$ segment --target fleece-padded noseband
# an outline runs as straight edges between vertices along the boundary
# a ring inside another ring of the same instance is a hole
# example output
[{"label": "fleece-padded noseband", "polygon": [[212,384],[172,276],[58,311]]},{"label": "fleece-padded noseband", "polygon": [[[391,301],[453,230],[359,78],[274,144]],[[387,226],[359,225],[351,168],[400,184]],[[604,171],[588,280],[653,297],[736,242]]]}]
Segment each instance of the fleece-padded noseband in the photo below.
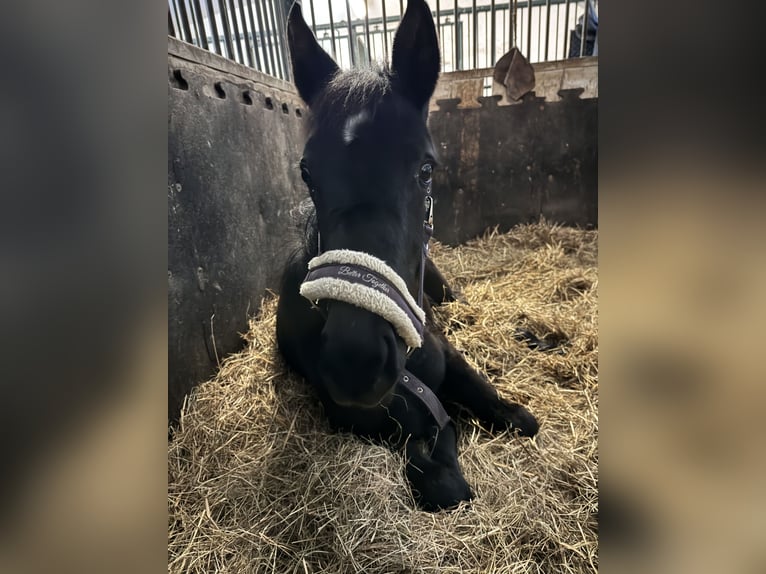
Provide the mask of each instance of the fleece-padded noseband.
[{"label": "fleece-padded noseband", "polygon": [[393,269],[382,260],[363,252],[342,249],[328,251],[310,260],[308,267],[308,273],[300,288],[300,294],[312,301],[327,299],[345,302],[374,313],[388,321],[407,345],[413,349],[422,346],[425,313],[410,294],[404,281]]}]

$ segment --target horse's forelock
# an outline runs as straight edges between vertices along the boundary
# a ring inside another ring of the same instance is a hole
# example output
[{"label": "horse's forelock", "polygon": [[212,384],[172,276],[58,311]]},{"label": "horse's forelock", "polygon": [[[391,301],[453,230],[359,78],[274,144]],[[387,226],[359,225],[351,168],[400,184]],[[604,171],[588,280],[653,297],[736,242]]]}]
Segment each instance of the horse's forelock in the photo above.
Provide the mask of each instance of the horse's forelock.
[{"label": "horse's forelock", "polygon": [[377,107],[383,99],[392,89],[391,78],[387,67],[377,67],[359,68],[337,73],[321,93],[312,109],[312,118],[315,126],[343,126],[349,116],[357,115],[364,111],[368,111],[373,115]]}]

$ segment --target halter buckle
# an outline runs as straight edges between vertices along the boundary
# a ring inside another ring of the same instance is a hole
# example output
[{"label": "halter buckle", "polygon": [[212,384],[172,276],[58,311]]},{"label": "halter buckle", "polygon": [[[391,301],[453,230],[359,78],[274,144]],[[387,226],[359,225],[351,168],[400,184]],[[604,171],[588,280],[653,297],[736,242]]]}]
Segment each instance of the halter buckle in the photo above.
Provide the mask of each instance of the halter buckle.
[{"label": "halter buckle", "polygon": [[425,206],[426,214],[424,222],[429,228],[433,228],[433,197],[430,195],[425,195]]}]

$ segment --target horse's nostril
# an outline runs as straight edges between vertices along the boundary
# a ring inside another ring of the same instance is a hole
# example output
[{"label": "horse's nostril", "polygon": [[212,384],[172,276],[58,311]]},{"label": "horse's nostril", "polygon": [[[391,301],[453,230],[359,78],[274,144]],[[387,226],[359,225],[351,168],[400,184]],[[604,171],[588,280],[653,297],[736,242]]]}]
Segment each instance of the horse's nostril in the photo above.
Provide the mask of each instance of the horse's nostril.
[{"label": "horse's nostril", "polygon": [[400,352],[400,344],[392,329],[389,328],[384,337],[386,352],[386,362],[385,367],[386,373],[389,377],[396,378],[403,369],[405,361],[405,356],[404,351]]}]

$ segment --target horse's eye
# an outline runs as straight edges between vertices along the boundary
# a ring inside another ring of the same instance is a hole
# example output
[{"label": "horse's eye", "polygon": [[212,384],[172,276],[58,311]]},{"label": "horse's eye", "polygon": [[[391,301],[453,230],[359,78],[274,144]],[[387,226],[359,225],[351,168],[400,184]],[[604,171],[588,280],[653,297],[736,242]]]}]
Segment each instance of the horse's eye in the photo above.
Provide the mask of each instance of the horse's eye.
[{"label": "horse's eye", "polygon": [[311,187],[311,176],[309,171],[304,161],[301,159],[300,167],[301,173],[301,177],[305,184],[309,187]]},{"label": "horse's eye", "polygon": [[426,184],[431,182],[433,167],[432,163],[426,162],[420,166],[419,178],[422,183]]}]

